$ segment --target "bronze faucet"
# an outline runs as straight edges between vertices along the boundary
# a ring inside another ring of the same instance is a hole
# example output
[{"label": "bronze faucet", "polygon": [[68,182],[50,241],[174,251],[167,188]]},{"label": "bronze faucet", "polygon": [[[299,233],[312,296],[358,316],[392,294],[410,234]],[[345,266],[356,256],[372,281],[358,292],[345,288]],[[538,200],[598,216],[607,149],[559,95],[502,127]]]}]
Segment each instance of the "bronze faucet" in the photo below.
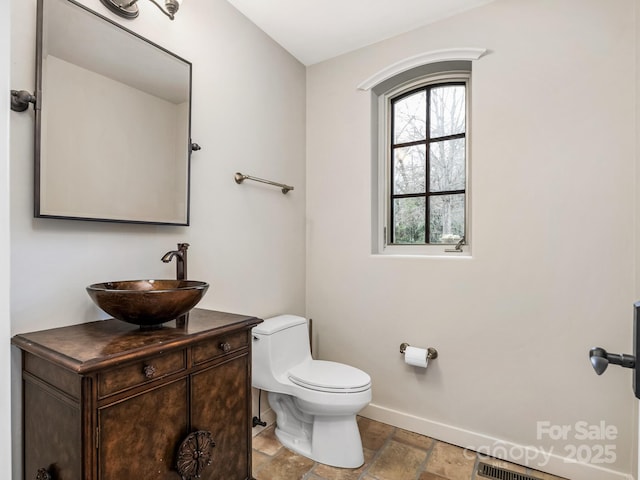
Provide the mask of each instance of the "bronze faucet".
[{"label": "bronze faucet", "polygon": [[175,256],[176,260],[176,276],[177,280],[185,280],[187,276],[187,250],[190,244],[186,243],[177,243],[178,250],[172,251],[167,252],[161,259],[164,263],[169,263]]},{"label": "bronze faucet", "polygon": [[[186,243],[177,243],[178,249],[174,251],[167,252],[161,259],[164,263],[169,263],[175,256],[176,260],[176,276],[177,280],[186,280],[187,274],[187,250],[190,244]],[[181,328],[186,328],[189,313],[176,317],[176,327]]]}]

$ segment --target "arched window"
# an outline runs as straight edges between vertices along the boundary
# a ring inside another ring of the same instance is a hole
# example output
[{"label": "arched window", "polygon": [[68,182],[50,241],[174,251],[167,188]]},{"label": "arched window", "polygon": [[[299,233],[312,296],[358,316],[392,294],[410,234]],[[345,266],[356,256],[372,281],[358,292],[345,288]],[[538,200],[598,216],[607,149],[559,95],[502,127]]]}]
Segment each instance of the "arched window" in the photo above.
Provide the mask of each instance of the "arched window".
[{"label": "arched window", "polygon": [[387,244],[396,245],[418,244],[425,245],[458,244],[465,238],[466,228],[467,138],[467,88],[468,74],[435,75],[389,96],[389,110],[387,131],[389,148],[387,161],[388,169]]},{"label": "arched window", "polygon": [[469,153],[471,61],[439,61],[419,66],[386,78],[371,88],[374,98],[373,106],[377,140],[374,146],[373,239],[373,253],[433,255],[447,254],[469,254],[470,236]]}]

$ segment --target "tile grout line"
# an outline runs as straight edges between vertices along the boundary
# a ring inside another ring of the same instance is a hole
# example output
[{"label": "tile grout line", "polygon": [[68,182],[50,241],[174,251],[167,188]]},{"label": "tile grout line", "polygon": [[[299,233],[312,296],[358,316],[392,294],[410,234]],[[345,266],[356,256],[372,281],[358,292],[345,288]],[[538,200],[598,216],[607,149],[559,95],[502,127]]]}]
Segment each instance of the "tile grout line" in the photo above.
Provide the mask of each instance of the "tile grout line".
[{"label": "tile grout line", "polygon": [[425,459],[421,464],[417,472],[416,480],[419,480],[421,474],[427,472],[426,468],[430,460],[436,445],[437,441],[430,437],[432,441],[431,447],[425,451],[427,454]]},{"label": "tile grout line", "polygon": [[[260,467],[254,470],[252,465],[252,477],[255,478],[255,474],[263,470],[266,466],[270,464],[287,448],[280,444],[280,446],[273,454],[269,454],[253,447],[253,442],[255,438],[265,433],[265,431],[269,429],[272,425],[268,425],[268,426],[264,428],[258,433],[252,437],[252,454],[257,452],[269,458],[263,463]],[[275,430],[275,424],[274,427]]]},{"label": "tile grout line", "polygon": [[375,480],[378,478],[371,474],[369,474],[369,470],[378,458],[381,456],[382,452],[386,447],[392,440],[397,430],[397,427],[393,427],[393,429],[383,444],[376,451],[376,452],[365,469],[363,470],[357,480],[363,480],[367,475]]},{"label": "tile grout line", "polygon": [[474,466],[472,473],[471,480],[476,480],[477,478],[477,470],[480,462],[480,458],[476,451]]}]

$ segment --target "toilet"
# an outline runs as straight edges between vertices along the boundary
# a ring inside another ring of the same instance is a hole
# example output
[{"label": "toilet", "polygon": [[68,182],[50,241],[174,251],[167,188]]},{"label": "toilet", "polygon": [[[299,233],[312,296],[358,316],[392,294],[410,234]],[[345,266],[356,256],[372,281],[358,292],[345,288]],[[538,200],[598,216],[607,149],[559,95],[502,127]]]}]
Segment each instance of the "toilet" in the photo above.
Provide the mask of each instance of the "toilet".
[{"label": "toilet", "polygon": [[306,318],[292,315],[280,315],[266,320],[252,329],[253,340],[252,363],[252,387],[267,391],[269,403],[276,414],[276,436],[284,446],[295,452],[320,463],[343,468],[357,468],[364,463],[362,444],[355,415],[371,401],[371,380],[369,375],[354,367],[339,363],[311,359],[308,327]]}]

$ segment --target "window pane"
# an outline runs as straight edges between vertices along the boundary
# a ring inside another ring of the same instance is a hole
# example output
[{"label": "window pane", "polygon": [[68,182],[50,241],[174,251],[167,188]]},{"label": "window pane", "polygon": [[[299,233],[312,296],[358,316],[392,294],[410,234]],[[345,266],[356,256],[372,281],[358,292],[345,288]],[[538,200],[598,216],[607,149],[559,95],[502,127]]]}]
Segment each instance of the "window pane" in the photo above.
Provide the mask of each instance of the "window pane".
[{"label": "window pane", "polygon": [[425,197],[406,198],[394,199],[393,211],[394,223],[394,235],[393,239],[394,243],[410,244],[425,243]]},{"label": "window pane", "polygon": [[409,142],[426,139],[426,91],[423,90],[412,95],[410,95],[394,103],[394,144]]},{"label": "window pane", "polygon": [[426,186],[426,160],[425,156],[426,148],[424,144],[417,146],[397,148],[394,151],[394,182],[393,189],[395,194],[424,193]]},{"label": "window pane", "polygon": [[431,90],[430,107],[430,137],[434,138],[461,133],[465,133],[465,117],[466,113],[465,102],[465,86],[460,85],[456,86],[451,85],[449,86],[436,87]]},{"label": "window pane", "polygon": [[457,194],[455,195],[448,195],[434,196],[430,197],[429,205],[430,219],[430,243],[443,244],[457,244],[465,234],[464,230],[465,198],[464,194]]},{"label": "window pane", "polygon": [[453,190],[461,190],[465,189],[466,176],[465,151],[465,138],[436,142],[430,144],[430,192],[439,192]]}]

